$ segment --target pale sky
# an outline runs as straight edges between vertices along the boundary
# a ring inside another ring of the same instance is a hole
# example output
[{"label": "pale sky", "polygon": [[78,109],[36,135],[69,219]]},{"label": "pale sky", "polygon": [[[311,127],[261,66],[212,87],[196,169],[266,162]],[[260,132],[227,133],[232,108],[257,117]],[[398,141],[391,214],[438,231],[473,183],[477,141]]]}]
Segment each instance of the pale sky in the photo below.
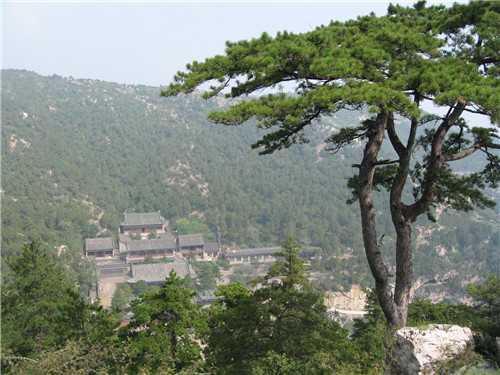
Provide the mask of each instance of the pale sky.
[{"label": "pale sky", "polygon": [[[327,24],[332,20],[346,20],[374,12],[378,15],[385,14],[390,1],[262,2],[175,2],[157,1],[147,2],[101,1],[65,2],[11,1],[0,0],[2,13],[2,38],[1,61],[3,69],[24,69],[44,75],[56,74],[65,77],[88,78],[127,84],[141,84],[153,86],[167,85],[177,71],[184,70],[186,63],[223,53],[226,40],[235,41],[258,37],[265,31],[272,35],[284,30],[297,33],[309,31],[322,24]],[[409,6],[416,1],[392,1]],[[445,1],[435,2],[428,3],[450,3]]]}]

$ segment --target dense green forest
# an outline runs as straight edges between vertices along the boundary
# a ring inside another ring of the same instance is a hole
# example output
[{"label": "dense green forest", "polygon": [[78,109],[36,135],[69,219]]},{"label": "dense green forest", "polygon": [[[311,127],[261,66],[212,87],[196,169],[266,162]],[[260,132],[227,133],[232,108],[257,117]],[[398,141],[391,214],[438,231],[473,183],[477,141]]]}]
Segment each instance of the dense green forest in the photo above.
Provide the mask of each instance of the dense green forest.
[{"label": "dense green forest", "polygon": [[[124,212],[145,212],[160,211],[174,226],[176,221],[186,219],[203,224],[212,235],[220,226],[223,245],[235,248],[278,245],[291,235],[303,245],[303,254],[322,254],[312,262],[319,275],[318,283],[327,289],[338,290],[357,284],[371,286],[372,280],[363,252],[357,205],[345,204],[351,195],[346,182],[352,174],[352,164],[359,162],[360,148],[355,145],[335,155],[327,154],[321,140],[335,128],[359,122],[362,113],[345,111],[317,125],[308,145],[288,149],[272,155],[261,156],[249,147],[262,135],[254,126],[228,127],[208,123],[205,116],[210,110],[230,105],[230,99],[215,98],[204,101],[199,93],[171,98],[161,98],[157,87],[122,85],[95,80],[79,80],[57,76],[45,77],[29,71],[3,70],[2,76],[2,270],[8,270],[4,259],[19,252],[25,242],[39,238],[50,250],[50,256],[69,270],[69,277],[86,289],[91,280],[93,264],[81,257],[84,239],[99,234],[115,234]],[[439,299],[465,294],[463,281],[479,280],[482,275],[497,272],[500,241],[497,211],[487,210],[464,214],[439,210],[439,225],[420,218],[414,230],[417,246],[414,257],[415,275],[419,276],[417,293]],[[381,212],[379,233],[385,233],[385,243],[390,247],[392,235],[390,217]],[[474,159],[460,166],[465,172],[474,167]],[[8,281],[8,272],[2,272],[3,282]]]},{"label": "dense green forest", "polygon": [[[244,374],[254,375],[283,374],[338,375],[369,374],[384,374],[384,342],[385,320],[374,293],[369,293],[367,319],[356,319],[351,333],[326,315],[323,293],[310,281],[305,259],[300,258],[301,246],[292,237],[282,243],[282,251],[265,276],[251,281],[252,285],[261,284],[260,288],[249,290],[239,282],[220,286],[216,292],[219,299],[206,309],[191,300],[196,294],[172,271],[162,288],[151,291],[146,290],[131,302],[132,318],[129,324],[121,327],[110,311],[102,308],[99,303],[88,304],[80,298],[73,285],[67,282],[65,273],[59,269],[39,242],[24,244],[19,255],[8,257],[10,283],[2,289],[2,373],[9,374],[211,374],[215,375]],[[500,333],[499,316],[500,277],[492,275],[466,288],[475,306],[436,304],[419,299],[410,306],[408,324],[415,326],[437,323],[459,324],[487,334],[476,343],[476,352],[470,350],[439,365],[440,374],[450,374],[465,366],[472,366],[484,356],[494,358],[494,350],[488,337],[496,337]],[[279,278],[281,283],[272,282]]]}]

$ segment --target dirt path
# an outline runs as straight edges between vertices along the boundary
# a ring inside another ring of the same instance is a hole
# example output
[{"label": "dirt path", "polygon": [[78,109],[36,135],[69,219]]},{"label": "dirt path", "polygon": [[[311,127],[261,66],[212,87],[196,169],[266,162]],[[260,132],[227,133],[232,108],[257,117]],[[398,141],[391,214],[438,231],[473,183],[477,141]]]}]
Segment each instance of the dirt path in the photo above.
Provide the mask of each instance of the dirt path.
[{"label": "dirt path", "polygon": [[101,305],[105,308],[111,308],[111,300],[114,293],[116,289],[116,284],[122,283],[126,281],[126,275],[119,276],[103,278],[99,280],[99,296],[101,300]]}]

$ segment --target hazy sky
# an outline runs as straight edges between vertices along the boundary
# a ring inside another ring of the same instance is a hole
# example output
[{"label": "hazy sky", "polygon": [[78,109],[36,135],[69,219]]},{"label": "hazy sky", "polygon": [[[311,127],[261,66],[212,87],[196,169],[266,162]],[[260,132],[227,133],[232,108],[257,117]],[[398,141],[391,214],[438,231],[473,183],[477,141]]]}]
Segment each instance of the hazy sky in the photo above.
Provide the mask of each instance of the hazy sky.
[{"label": "hazy sky", "polygon": [[[374,12],[378,15],[385,14],[389,1],[362,1],[284,2],[126,2],[122,1],[114,2],[89,1],[81,2],[27,2],[2,0],[2,68],[26,69],[44,75],[58,74],[65,77],[90,78],[121,83],[158,86],[168,84],[175,73],[185,67],[186,63],[223,53],[226,40],[235,41],[260,36],[265,30],[273,36],[277,31],[306,32],[322,24],[327,24],[332,20],[345,20]],[[415,1],[393,1],[410,5]]]}]

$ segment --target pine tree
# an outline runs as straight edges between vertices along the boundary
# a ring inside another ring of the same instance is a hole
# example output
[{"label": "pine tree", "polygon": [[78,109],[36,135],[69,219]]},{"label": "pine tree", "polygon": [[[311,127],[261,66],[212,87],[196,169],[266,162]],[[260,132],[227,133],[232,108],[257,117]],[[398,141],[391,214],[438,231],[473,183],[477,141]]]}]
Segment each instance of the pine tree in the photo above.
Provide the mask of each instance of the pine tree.
[{"label": "pine tree", "polygon": [[198,339],[205,329],[205,320],[199,306],[191,300],[197,293],[184,286],[184,282],[172,270],[165,283],[158,292],[149,292],[141,295],[140,298],[131,302],[132,311],[134,315],[132,320],[122,333],[130,342],[130,350],[132,362],[132,367],[136,371],[147,368],[154,373],[173,371],[177,373],[202,366],[200,343]]},{"label": "pine tree", "polygon": [[66,276],[50,259],[45,248],[42,247],[39,241],[33,241],[24,246],[19,256],[15,256],[7,260],[10,271],[10,278],[11,282],[2,289],[2,350],[7,350],[11,355],[28,357],[34,353],[51,348],[58,348],[63,346],[67,340],[79,337],[86,314],[86,304],[80,298],[77,290],[66,282]]},{"label": "pine tree", "polygon": [[[309,141],[305,129],[315,126],[316,122],[341,110],[368,110],[370,117],[359,124],[343,128],[326,138],[327,149],[335,153],[354,142],[364,142],[363,161],[353,165],[358,171],[348,184],[353,190],[353,201],[359,201],[365,252],[375,283],[375,289],[389,327],[395,329],[406,324],[413,275],[411,233],[412,225],[422,213],[433,219],[432,211],[437,205],[467,211],[475,207],[491,207],[496,203],[483,192],[486,187],[496,187],[500,178],[500,159],[495,152],[500,146],[497,141],[500,116],[498,33],[500,29],[500,2],[484,1],[463,5],[426,7],[423,1],[411,7],[390,6],[386,16],[378,17],[373,14],[344,22],[333,22],[305,34],[279,33],[274,38],[266,33],[250,41],[228,42],[225,54],[187,65],[187,72],[179,72],[163,95],[168,96],[191,92],[204,83],[211,83],[204,97],[208,98],[221,94],[231,97],[245,97],[227,110],[214,111],[207,117],[213,122],[233,126],[254,118],[258,120],[258,127],[266,131],[265,135],[251,146],[266,154]],[[386,188],[396,239],[393,251],[396,267],[395,280],[384,259],[386,251],[376,229],[376,210],[372,191]],[[450,164],[478,152],[484,153],[484,163],[479,172],[463,175],[455,174]],[[491,126],[470,126],[462,116],[466,113],[474,113],[490,119]],[[443,114],[427,115],[421,108],[428,101],[440,108]],[[382,160],[380,153],[383,144],[389,144],[396,157]],[[282,84],[292,85],[295,91],[292,96],[285,93]],[[414,198],[409,202],[405,202],[412,193]]]},{"label": "pine tree", "polygon": [[[339,358],[349,353],[348,333],[337,323],[327,319],[323,293],[315,289],[309,281],[303,259],[299,258],[300,246],[290,237],[282,246],[283,250],[280,254],[283,258],[272,267],[266,276],[253,281],[253,286],[260,283],[261,287],[252,292],[246,289],[239,282],[220,287],[218,295],[222,298],[212,306],[209,322],[209,333],[206,351],[208,362],[226,374],[251,374],[255,366],[266,368],[270,359],[279,357],[285,368],[289,362],[304,364],[323,353],[328,353],[337,365],[341,362]],[[322,365],[318,362],[309,363],[316,371]],[[305,367],[296,368],[296,373],[303,373]]]}]

